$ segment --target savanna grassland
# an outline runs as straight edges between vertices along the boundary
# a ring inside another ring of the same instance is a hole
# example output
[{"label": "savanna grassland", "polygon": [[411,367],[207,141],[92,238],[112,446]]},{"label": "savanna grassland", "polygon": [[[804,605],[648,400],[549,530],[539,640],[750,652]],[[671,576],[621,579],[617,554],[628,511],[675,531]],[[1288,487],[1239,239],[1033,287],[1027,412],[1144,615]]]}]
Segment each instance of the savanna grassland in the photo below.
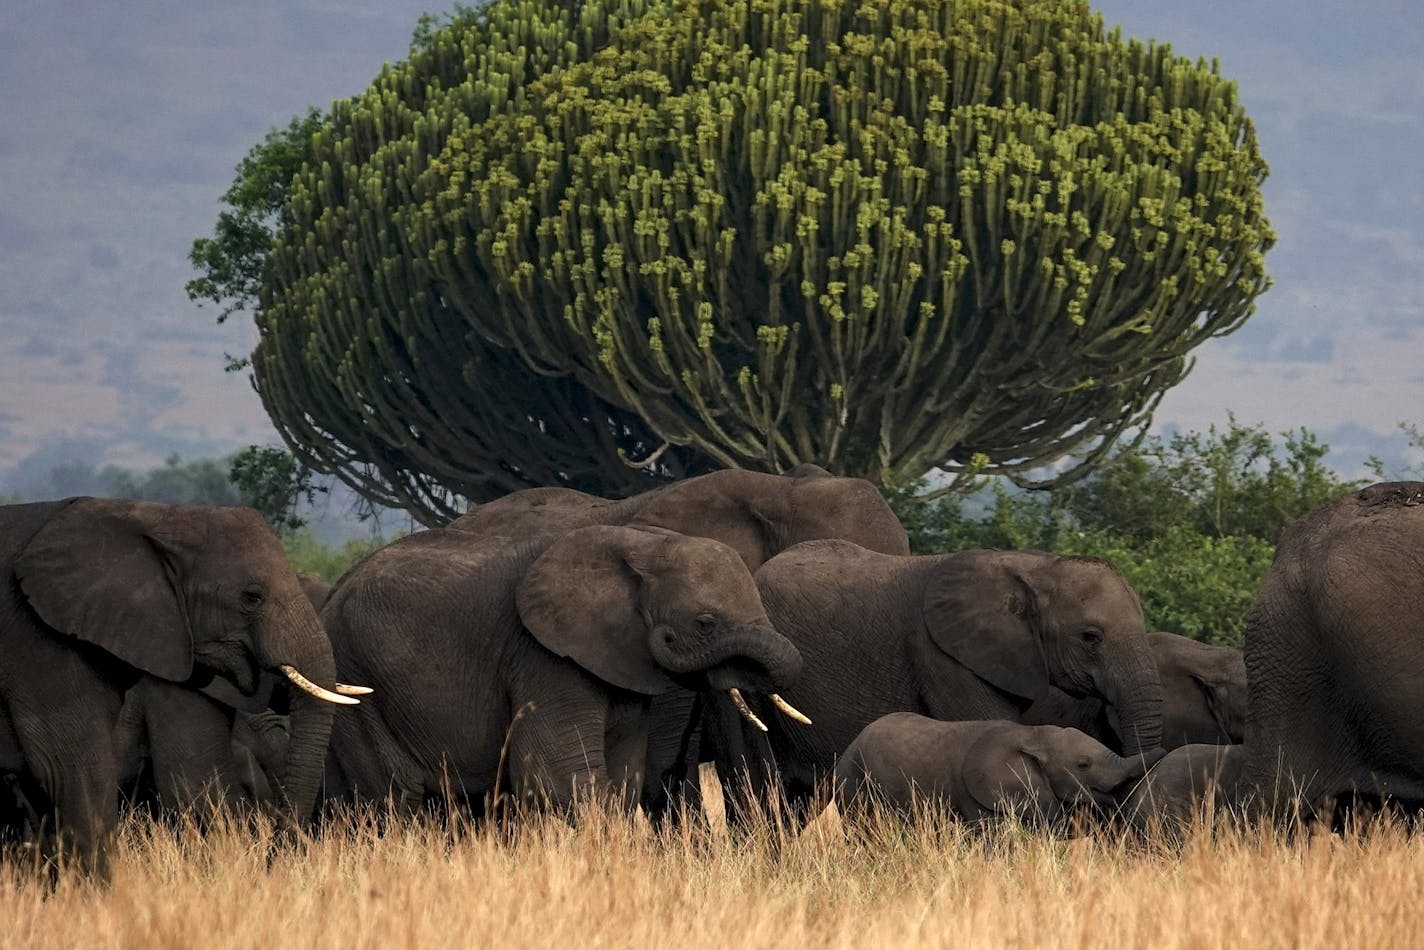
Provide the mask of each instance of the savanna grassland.
[{"label": "savanna grassland", "polygon": [[1386,819],[1342,835],[1299,835],[1201,822],[1188,832],[1144,839],[1102,829],[1063,839],[1008,823],[991,836],[975,835],[951,821],[927,817],[910,826],[872,821],[848,833],[832,814],[795,837],[766,821],[738,839],[708,822],[660,833],[640,819],[594,810],[575,827],[556,819],[533,820],[508,829],[451,827],[431,819],[400,824],[382,834],[371,821],[350,820],[307,843],[274,845],[271,830],[224,824],[206,834],[134,821],[122,835],[109,886],[95,886],[65,877],[52,892],[31,869],[10,864],[0,869],[0,945],[31,947],[89,946],[224,947],[350,946],[677,947],[1061,946],[1184,947],[1418,946],[1424,910],[1424,841]]}]

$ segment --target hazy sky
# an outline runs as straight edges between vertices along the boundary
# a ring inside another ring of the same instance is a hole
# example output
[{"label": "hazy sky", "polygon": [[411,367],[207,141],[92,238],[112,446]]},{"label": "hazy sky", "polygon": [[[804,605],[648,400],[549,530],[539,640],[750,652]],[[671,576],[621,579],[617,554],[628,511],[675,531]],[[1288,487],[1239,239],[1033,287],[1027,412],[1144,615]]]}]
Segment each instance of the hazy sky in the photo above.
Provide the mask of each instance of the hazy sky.
[{"label": "hazy sky", "polygon": [[[216,3],[205,0],[53,1],[5,4],[0,19],[0,301],[0,475],[74,456],[127,465],[148,465],[175,451],[191,458],[276,439],[244,375],[222,373],[222,353],[250,350],[255,331],[240,317],[221,328],[186,299],[187,251],[194,237],[209,234],[237,161],[270,127],[307,108],[359,93],[385,61],[403,58],[418,14],[445,9],[426,0],[256,0]],[[1272,171],[1266,187],[1267,210],[1281,241],[1266,259],[1276,283],[1244,330],[1199,349],[1197,369],[1162,404],[1156,426],[1202,428],[1236,418],[1278,430],[1307,425],[1336,447],[1335,463],[1351,468],[1369,451],[1392,453],[1404,444],[1394,428],[1402,420],[1424,424],[1424,158],[1424,13],[1418,0],[1230,0],[1111,0],[1096,7],[1131,35],[1169,41],[1179,53],[1219,57],[1223,74],[1237,81]]]}]

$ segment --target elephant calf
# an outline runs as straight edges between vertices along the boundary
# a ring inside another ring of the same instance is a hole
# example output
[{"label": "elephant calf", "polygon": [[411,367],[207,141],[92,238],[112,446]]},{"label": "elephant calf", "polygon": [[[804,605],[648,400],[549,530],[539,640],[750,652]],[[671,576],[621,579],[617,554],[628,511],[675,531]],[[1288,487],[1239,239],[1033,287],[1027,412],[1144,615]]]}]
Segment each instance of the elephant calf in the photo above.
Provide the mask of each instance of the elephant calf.
[{"label": "elephant calf", "polygon": [[943,802],[960,818],[971,822],[1009,813],[1049,820],[1060,818],[1075,804],[1115,805],[1118,792],[1144,775],[1148,758],[1120,756],[1079,730],[1054,726],[1030,726],[1002,720],[943,722],[912,713],[896,713],[879,718],[863,729],[838,761],[835,771],[838,804],[847,816],[875,796],[899,812],[908,813],[916,799]]},{"label": "elephant calf", "polygon": [[1236,807],[1243,803],[1241,779],[1246,761],[1245,747],[1241,745],[1191,744],[1173,749],[1154,766],[1125,799],[1122,812],[1135,827],[1147,831],[1154,823],[1164,826],[1184,824],[1191,819],[1199,803],[1211,799],[1218,809]]}]

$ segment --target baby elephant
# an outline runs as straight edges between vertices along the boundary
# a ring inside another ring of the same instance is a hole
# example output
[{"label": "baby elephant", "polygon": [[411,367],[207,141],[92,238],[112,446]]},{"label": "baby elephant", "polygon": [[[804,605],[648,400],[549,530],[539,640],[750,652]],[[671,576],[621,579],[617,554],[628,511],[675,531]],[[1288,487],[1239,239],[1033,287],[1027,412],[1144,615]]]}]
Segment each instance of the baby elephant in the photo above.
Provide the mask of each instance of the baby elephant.
[{"label": "baby elephant", "polygon": [[1245,762],[1245,747],[1240,745],[1190,744],[1173,749],[1153,767],[1131,792],[1123,804],[1122,812],[1135,828],[1147,831],[1155,822],[1164,826],[1179,827],[1189,822],[1196,813],[1199,804],[1210,797],[1217,811],[1243,806],[1245,789],[1242,779]]},{"label": "baby elephant", "polygon": [[961,819],[973,821],[1011,812],[1052,821],[1063,816],[1073,804],[1115,805],[1118,792],[1142,777],[1152,758],[1120,756],[1078,729],[1047,725],[1031,726],[1000,720],[944,722],[909,713],[895,713],[879,718],[864,728],[840,758],[835,769],[838,807],[847,815],[868,797],[877,797],[901,813],[909,813],[913,800],[931,798],[947,805]]}]

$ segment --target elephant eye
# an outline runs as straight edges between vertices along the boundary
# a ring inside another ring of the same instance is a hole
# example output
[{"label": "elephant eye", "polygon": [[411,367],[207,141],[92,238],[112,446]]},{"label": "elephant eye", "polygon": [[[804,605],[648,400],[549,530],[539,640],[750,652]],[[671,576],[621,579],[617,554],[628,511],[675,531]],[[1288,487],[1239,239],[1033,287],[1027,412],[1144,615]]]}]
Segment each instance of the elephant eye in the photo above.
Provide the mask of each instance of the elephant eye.
[{"label": "elephant eye", "polygon": [[1103,634],[1101,630],[1089,627],[1083,630],[1080,635],[1082,640],[1091,647],[1095,647],[1103,641]]},{"label": "elephant eye", "polygon": [[1081,770],[1086,770],[1090,768],[1091,764],[1090,758],[1082,757],[1077,761],[1077,768]]},{"label": "elephant eye", "polygon": [[265,600],[265,593],[262,587],[255,585],[250,585],[244,588],[240,595],[242,604],[245,609],[253,610],[261,606]]},{"label": "elephant eye", "polygon": [[698,614],[695,620],[698,630],[705,633],[712,631],[716,625],[716,618],[710,614]]}]

